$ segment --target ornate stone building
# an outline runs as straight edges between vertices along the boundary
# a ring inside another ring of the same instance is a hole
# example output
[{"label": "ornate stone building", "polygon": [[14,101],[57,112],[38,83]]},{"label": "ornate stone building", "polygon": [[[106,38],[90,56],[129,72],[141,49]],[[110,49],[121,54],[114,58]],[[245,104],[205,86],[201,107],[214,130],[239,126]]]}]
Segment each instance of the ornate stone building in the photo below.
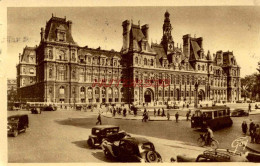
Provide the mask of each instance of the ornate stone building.
[{"label": "ornate stone building", "polygon": [[[209,100],[213,100],[217,102],[225,101],[232,102],[240,99],[240,68],[237,64],[233,52],[228,52],[219,51],[212,56],[209,51],[204,50],[202,37],[196,38],[188,34],[183,36],[183,46],[176,45],[171,33],[173,28],[170,22],[170,15],[167,11],[164,16],[163,33],[162,39],[160,43],[149,43],[149,25],[135,25],[131,21],[127,20],[122,23],[123,29],[123,45],[120,52],[104,50],[78,46],[72,36],[72,22],[62,18],[53,17],[46,23],[46,27],[41,29],[41,40],[40,45],[32,48],[26,47],[17,66],[18,92],[21,100],[28,101],[35,101],[61,103],[129,103],[134,103],[138,105],[145,103],[152,105],[160,105],[171,104],[178,101],[194,102],[196,95],[199,101]],[[35,73],[31,72],[31,68],[36,69]],[[24,68],[27,72],[25,75]]]}]

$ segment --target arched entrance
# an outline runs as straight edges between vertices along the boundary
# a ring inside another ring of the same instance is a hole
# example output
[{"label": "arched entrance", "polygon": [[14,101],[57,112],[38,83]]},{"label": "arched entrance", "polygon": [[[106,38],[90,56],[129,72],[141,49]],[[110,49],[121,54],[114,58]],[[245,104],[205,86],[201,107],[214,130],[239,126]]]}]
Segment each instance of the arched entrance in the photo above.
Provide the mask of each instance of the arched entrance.
[{"label": "arched entrance", "polygon": [[198,96],[198,100],[201,101],[205,100],[205,92],[201,89],[200,91],[199,89]]},{"label": "arched entrance", "polygon": [[147,89],[144,94],[144,97],[145,103],[149,103],[153,102],[154,98],[153,100],[153,93],[151,89]]}]

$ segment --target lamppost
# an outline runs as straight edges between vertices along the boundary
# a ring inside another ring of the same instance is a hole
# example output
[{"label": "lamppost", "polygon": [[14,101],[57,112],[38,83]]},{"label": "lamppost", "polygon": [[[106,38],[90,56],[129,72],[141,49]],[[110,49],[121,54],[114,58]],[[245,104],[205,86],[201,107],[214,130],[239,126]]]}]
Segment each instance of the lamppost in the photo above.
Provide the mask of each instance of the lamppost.
[{"label": "lamppost", "polygon": [[197,81],[195,84],[195,94],[194,107],[197,108],[198,106],[198,87],[199,85]]}]

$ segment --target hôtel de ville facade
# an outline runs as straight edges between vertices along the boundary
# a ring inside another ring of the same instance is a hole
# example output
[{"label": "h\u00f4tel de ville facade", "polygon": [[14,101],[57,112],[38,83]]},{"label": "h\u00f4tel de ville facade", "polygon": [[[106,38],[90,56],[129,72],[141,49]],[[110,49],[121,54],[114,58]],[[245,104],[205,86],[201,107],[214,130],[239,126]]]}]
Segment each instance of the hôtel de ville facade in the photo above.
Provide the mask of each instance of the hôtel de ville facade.
[{"label": "h\u00f4tel de ville facade", "polygon": [[135,25],[132,21],[128,20],[122,21],[122,36],[123,40],[121,52],[96,48],[81,47],[73,40],[72,31],[72,21],[52,16],[46,24],[45,28],[41,28],[40,34],[41,40],[39,46],[31,47],[25,47],[22,54],[19,55],[19,63],[17,66],[17,86],[18,98],[23,102],[27,101],[40,102],[63,103],[80,103],[85,104],[94,103],[98,104],[103,103],[132,103],[138,105],[145,103],[152,105],[161,105],[172,104],[177,101],[194,102],[196,96],[199,101],[210,100],[218,102],[226,101],[231,102],[239,100],[241,95],[240,80],[240,68],[237,63],[233,52],[220,50],[215,53],[211,53],[203,47],[203,37],[192,37],[189,33],[183,36],[183,44],[179,45],[174,42],[172,34],[173,27],[170,21],[170,13],[166,11],[164,15],[164,23],[162,23],[162,38],[160,43],[150,43],[148,38],[154,35],[149,33],[149,24],[141,25],[140,24]]}]

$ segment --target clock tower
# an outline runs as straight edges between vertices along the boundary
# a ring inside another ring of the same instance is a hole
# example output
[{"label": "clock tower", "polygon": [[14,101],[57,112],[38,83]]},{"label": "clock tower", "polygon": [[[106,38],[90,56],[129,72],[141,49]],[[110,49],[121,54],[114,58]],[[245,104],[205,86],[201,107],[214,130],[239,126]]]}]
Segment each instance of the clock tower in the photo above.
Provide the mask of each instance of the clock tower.
[{"label": "clock tower", "polygon": [[172,29],[173,29],[170,22],[170,15],[168,11],[166,11],[164,16],[165,16],[163,27],[163,35],[161,43],[162,44],[164,48],[167,53],[168,55],[168,53],[173,51],[174,49],[174,43],[171,33]]}]

